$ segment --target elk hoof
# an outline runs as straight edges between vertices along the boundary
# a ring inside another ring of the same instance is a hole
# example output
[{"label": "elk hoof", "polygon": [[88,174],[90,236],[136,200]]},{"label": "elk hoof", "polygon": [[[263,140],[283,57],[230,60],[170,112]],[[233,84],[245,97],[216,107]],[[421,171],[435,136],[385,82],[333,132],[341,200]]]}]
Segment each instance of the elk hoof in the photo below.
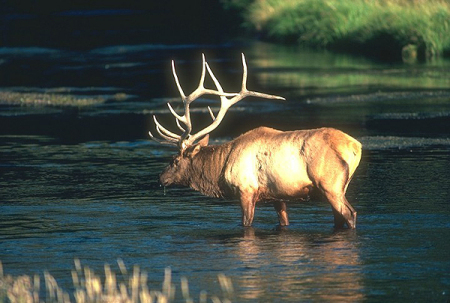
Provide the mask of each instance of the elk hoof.
[{"label": "elk hoof", "polygon": [[353,229],[357,228],[356,227],[356,222],[357,212],[352,212],[352,217],[351,219],[347,221],[348,228]]},{"label": "elk hoof", "polygon": [[252,221],[247,220],[243,220],[242,225],[244,227],[251,227],[252,225]]}]

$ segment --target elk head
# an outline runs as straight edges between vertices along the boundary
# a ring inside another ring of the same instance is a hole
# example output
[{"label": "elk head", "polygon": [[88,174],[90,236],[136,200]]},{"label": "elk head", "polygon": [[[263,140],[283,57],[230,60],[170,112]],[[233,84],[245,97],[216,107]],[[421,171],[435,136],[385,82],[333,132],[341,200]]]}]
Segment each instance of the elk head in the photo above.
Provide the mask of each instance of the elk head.
[{"label": "elk head", "polygon": [[197,143],[193,145],[187,147],[178,154],[174,156],[170,164],[165,169],[160,176],[160,181],[163,186],[169,186],[173,184],[188,186],[190,185],[188,181],[190,180],[190,169],[194,156],[199,152],[201,148],[208,145],[209,135],[207,135]]},{"label": "elk head", "polygon": [[[169,103],[167,103],[169,110],[175,118],[178,127],[182,132],[181,136],[175,133],[162,126],[158,121],[154,115],[153,117],[157,131],[162,139],[157,138],[149,131],[150,137],[155,141],[164,144],[176,145],[180,151],[173,159],[171,163],[160,176],[161,183],[165,186],[175,184],[188,186],[190,177],[190,169],[194,158],[204,146],[208,144],[209,133],[218,127],[225,115],[227,111],[231,106],[248,96],[259,97],[263,98],[285,100],[283,97],[276,96],[247,90],[246,84],[247,80],[247,67],[244,54],[242,54],[243,73],[241,90],[237,93],[229,93],[225,92],[206,61],[202,53],[202,71],[200,81],[198,86],[190,95],[186,96],[180,84],[176,73],[174,61],[172,61],[172,70],[174,78],[184,106],[184,115],[178,115]],[[192,135],[192,125],[190,113],[190,104],[203,95],[212,95],[220,97],[220,111],[215,115],[209,106],[208,108],[212,119],[212,124]],[[204,83],[207,70],[216,87],[216,90],[208,89],[204,87]]]}]

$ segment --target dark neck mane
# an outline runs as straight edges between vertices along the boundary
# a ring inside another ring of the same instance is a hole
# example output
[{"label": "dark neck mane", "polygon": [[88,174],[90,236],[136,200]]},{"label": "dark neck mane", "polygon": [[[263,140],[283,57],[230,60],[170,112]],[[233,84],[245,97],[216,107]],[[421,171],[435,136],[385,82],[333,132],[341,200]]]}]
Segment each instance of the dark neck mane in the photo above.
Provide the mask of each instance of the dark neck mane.
[{"label": "dark neck mane", "polygon": [[225,195],[226,189],[221,186],[223,174],[223,168],[229,154],[230,148],[228,144],[224,144],[215,146],[214,145],[202,147],[200,151],[193,157],[192,162],[189,184],[191,188],[200,192],[205,195],[215,197],[222,197]]}]

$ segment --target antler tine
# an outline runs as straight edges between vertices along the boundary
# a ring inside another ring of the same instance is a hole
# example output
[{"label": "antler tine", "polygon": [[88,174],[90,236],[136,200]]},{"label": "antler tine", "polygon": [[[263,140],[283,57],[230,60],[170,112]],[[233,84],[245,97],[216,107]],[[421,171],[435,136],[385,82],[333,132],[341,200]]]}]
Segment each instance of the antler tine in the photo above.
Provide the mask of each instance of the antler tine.
[{"label": "antler tine", "polygon": [[248,91],[247,86],[247,81],[248,71],[245,56],[242,52],[243,75],[242,80],[242,84],[240,93],[238,94],[230,100],[230,106],[236,103],[244,98],[248,96],[259,97],[268,99],[272,99],[285,100],[285,98],[283,97],[252,91]]},{"label": "antler tine", "polygon": [[153,116],[153,119],[156,125],[156,128],[159,134],[163,137],[167,137],[174,140],[178,141],[180,138],[180,136],[168,130],[160,124],[156,117],[157,116]]},{"label": "antler tine", "polygon": [[177,114],[169,103],[168,104],[169,109],[178,121],[182,122],[185,126],[183,133],[180,137],[180,142],[179,140],[180,147],[184,148],[183,143],[190,135],[192,129],[192,125],[190,117],[190,103],[191,103],[203,94],[205,93],[204,83],[205,77],[205,66],[206,62],[204,54],[202,54],[202,71],[198,87],[190,95],[186,96],[183,91],[179,82],[177,74],[176,74],[174,61],[172,61],[172,69],[175,80],[176,83],[184,104],[184,114],[185,115],[181,116]]},{"label": "antler tine", "polygon": [[161,144],[173,145],[177,145],[177,143],[173,141],[167,141],[161,140],[155,137],[154,136],[151,132],[150,130],[148,133],[150,137],[152,140]]},{"label": "antler tine", "polygon": [[213,121],[210,125],[189,138],[187,144],[192,144],[198,139],[209,133],[215,129],[221,122],[226,112],[230,106],[235,103],[230,103],[230,100],[225,97],[231,95],[235,98],[240,95],[235,93],[232,94],[224,93],[223,89],[220,83],[217,79],[209,66],[209,64],[205,62],[205,65],[207,69],[209,74],[213,81],[218,91],[212,91],[217,93],[220,97],[221,102],[221,106],[216,117],[209,106],[208,107],[209,112]]},{"label": "antler tine", "polygon": [[209,105],[208,107],[209,113],[213,121],[214,120],[216,119],[216,118],[211,108],[210,107]]},{"label": "antler tine", "polygon": [[175,119],[177,126],[180,130],[184,132],[185,130],[181,125],[178,119]]},{"label": "antler tine", "polygon": [[172,61],[172,72],[178,89],[182,99],[185,100],[186,98],[186,97],[181,86],[179,82],[178,76],[177,76],[175,68],[175,63],[173,59]]},{"label": "antler tine", "polygon": [[243,68],[242,84],[241,88],[241,92],[246,92],[247,90],[246,84],[247,82],[247,77],[248,71],[245,57],[244,53],[241,53]]},{"label": "antler tine", "polygon": [[178,121],[182,121],[184,123],[188,123],[184,120],[186,119],[185,116],[181,116],[177,114],[170,104],[171,103],[167,103],[167,105],[169,109],[172,114],[176,119]]},{"label": "antler tine", "polygon": [[[168,104],[169,109],[175,117],[177,121],[181,122],[185,125],[185,129],[180,125],[177,126],[181,129],[183,129],[183,133],[180,137],[179,145],[182,149],[194,142],[196,140],[190,140],[192,128],[192,125],[190,115],[190,104],[201,96],[205,94],[217,95],[221,97],[226,99],[226,96],[232,97],[238,95],[234,93],[228,93],[224,92],[217,80],[214,76],[207,63],[204,54],[202,54],[202,70],[200,80],[198,86],[190,95],[186,96],[185,95],[181,87],[178,77],[176,73],[175,66],[174,62],[172,60],[172,69],[175,80],[176,83],[184,104],[184,113],[182,116],[178,115],[169,103]],[[216,84],[217,90],[206,89],[204,85],[206,73],[206,69],[208,69],[208,72],[211,76]]]},{"label": "antler tine", "polygon": [[[156,126],[156,129],[158,133],[164,140],[159,139],[155,137],[154,136],[150,130],[148,133],[151,139],[156,142],[163,144],[169,145],[173,145],[177,146],[179,142],[179,136],[169,131],[165,128],[157,121],[156,116],[153,116],[154,121]],[[163,133],[165,132],[166,134]]]},{"label": "antler tine", "polygon": [[[186,98],[187,102],[190,103],[201,96],[205,94],[216,95],[216,96],[225,97],[233,97],[237,95],[236,93],[228,93],[224,92],[214,75],[209,67],[208,63],[206,61],[205,56],[206,55],[202,54],[202,72],[200,81],[198,86],[197,89]],[[212,78],[218,90],[214,90],[208,89],[204,87],[204,82],[206,73],[206,69],[208,69],[208,72]],[[216,85],[218,84],[219,86]]]},{"label": "antler tine", "polygon": [[[208,126],[194,135],[190,136],[188,140],[187,145],[194,143],[196,140],[201,138],[215,129],[220,124],[226,113],[229,108],[234,104],[238,102],[244,98],[248,96],[260,97],[264,98],[273,99],[285,100],[285,98],[278,96],[261,93],[252,91],[248,91],[246,86],[248,73],[247,65],[246,63],[245,56],[242,52],[243,73],[241,90],[239,93],[233,94],[224,93],[222,88],[219,82],[215,76],[207,63],[205,63],[207,69],[217,89],[216,95],[220,95],[221,106],[219,111],[215,117],[210,108],[209,109],[210,114],[214,121]],[[231,99],[225,98],[230,95],[234,95]]]},{"label": "antler tine", "polygon": [[[217,89],[220,93],[222,93],[224,92],[222,87],[220,83],[215,76],[210,67],[208,63],[206,63],[206,67],[210,76],[212,79]],[[216,117],[213,112],[209,105],[208,108],[208,110],[213,121],[217,118]],[[224,103],[226,103],[228,100],[224,95],[220,96],[221,104]]]},{"label": "antler tine", "polygon": [[[223,94],[224,92],[222,87],[212,71],[207,61],[205,65],[208,71],[208,72],[212,79],[219,93]],[[238,95],[236,94],[226,94],[229,95]],[[222,98],[225,95],[221,95]]]},{"label": "antler tine", "polygon": [[[181,97],[183,101],[184,105],[184,113],[182,116],[178,115],[169,103],[167,103],[169,109],[172,114],[176,119],[178,128],[183,129],[183,134],[179,138],[178,145],[179,143],[180,148],[184,148],[183,141],[188,138],[192,130],[192,124],[190,118],[190,111],[189,106],[191,102],[198,98],[193,95],[203,88],[204,84],[205,72],[205,58],[202,53],[202,73],[199,84],[198,88],[192,93],[188,96],[185,95],[182,88],[180,83],[176,72],[174,60],[172,60],[172,70],[175,81]],[[185,128],[181,127],[180,123],[178,122],[182,122],[185,126]]]},{"label": "antler tine", "polygon": [[[247,66],[244,54],[242,54],[243,73],[241,91],[238,93],[227,93],[225,92],[206,61],[204,53],[202,55],[202,71],[198,87],[192,93],[187,96],[184,93],[178,78],[175,67],[175,62],[172,60],[172,71],[176,84],[184,105],[184,115],[177,114],[171,105],[167,103],[170,112],[175,117],[177,126],[183,133],[178,135],[168,130],[162,126],[154,115],[154,120],[156,125],[156,129],[159,134],[165,141],[156,138],[149,132],[150,137],[154,140],[161,143],[176,145],[182,150],[191,145],[197,140],[214,130],[220,124],[228,109],[234,104],[248,96],[260,97],[264,98],[273,99],[286,100],[282,97],[247,90],[247,77],[248,73]],[[221,105],[218,113],[215,116],[210,107],[208,107],[213,122],[208,126],[194,135],[191,135],[192,127],[190,116],[190,104],[204,94],[219,96],[221,101]],[[208,89],[204,87],[204,83],[207,70],[216,87],[216,90]],[[184,125],[183,127],[180,123]]]},{"label": "antler tine", "polygon": [[[175,117],[177,126],[183,132],[181,136],[174,133],[168,130],[159,123],[155,116],[153,118],[156,125],[156,129],[159,134],[165,141],[155,138],[151,132],[149,132],[150,137],[154,140],[161,143],[176,144],[182,149],[183,149],[187,146],[185,140],[189,137],[192,130],[192,124],[190,118],[190,113],[189,104],[205,93],[211,93],[210,91],[204,88],[204,84],[206,72],[206,62],[204,54],[202,54],[202,72],[198,87],[194,92],[187,96],[185,94],[181,86],[176,70],[174,59],[171,63],[173,76],[184,105],[184,114],[182,115],[177,114],[169,102],[167,105],[172,115]],[[185,128],[181,126],[180,122],[184,124]]]},{"label": "antler tine", "polygon": [[157,125],[156,129],[160,136],[168,142],[172,142],[176,144],[178,143],[178,140],[175,139],[168,136],[167,136],[161,132],[160,128]]}]

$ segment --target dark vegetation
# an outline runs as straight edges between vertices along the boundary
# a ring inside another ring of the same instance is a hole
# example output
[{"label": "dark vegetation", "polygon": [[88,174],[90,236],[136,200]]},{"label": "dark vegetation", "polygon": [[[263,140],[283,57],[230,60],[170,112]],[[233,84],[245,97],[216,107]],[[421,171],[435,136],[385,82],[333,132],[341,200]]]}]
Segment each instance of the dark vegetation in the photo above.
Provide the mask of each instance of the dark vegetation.
[{"label": "dark vegetation", "polygon": [[413,0],[378,0],[374,1],[362,0],[349,1],[331,0],[303,0],[297,1],[287,0],[268,0],[264,1],[244,0],[223,0],[227,7],[241,12],[241,16],[246,27],[268,39],[285,43],[296,43],[314,47],[324,48],[369,55],[389,60],[397,60],[412,61],[429,59],[450,53],[450,2],[443,0],[431,0],[427,1]]}]

